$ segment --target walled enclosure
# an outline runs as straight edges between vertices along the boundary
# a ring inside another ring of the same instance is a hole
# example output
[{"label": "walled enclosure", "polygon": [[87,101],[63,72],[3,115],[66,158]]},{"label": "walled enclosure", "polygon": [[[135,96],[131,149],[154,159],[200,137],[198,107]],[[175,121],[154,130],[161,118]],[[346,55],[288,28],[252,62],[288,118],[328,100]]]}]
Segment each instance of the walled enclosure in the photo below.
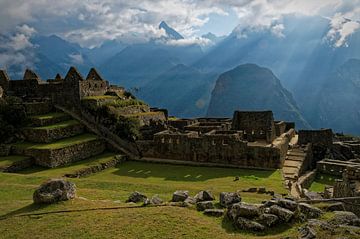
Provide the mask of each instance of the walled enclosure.
[{"label": "walled enclosure", "polygon": [[322,129],[320,130],[301,130],[298,132],[299,136],[299,144],[301,145],[305,145],[308,143],[313,143],[311,144],[327,147],[331,147],[333,143],[333,133],[331,129]]},{"label": "walled enclosure", "polygon": [[[245,120],[240,120],[236,113],[234,117],[235,124],[235,129],[230,130],[231,121],[228,119],[211,119],[201,118],[194,121],[190,120],[179,120],[179,122],[173,121],[170,125],[178,126],[178,130],[166,130],[155,134],[153,140],[137,141],[142,153],[143,157],[169,159],[185,161],[203,162],[233,165],[244,167],[248,167],[270,169],[282,168],[291,138],[296,134],[293,128],[275,139],[275,129],[274,122],[268,122],[272,117],[272,112],[260,113],[263,117],[264,121],[259,123],[255,121],[253,126],[250,121],[251,117],[256,117],[257,113],[253,114],[246,112]],[[274,140],[269,143],[263,142],[267,135],[254,133],[269,127],[273,127],[273,131],[268,133],[273,134]],[[249,143],[245,138],[245,130],[236,130],[236,128],[251,130],[252,140],[260,140],[259,142]],[[283,127],[279,127],[279,133],[286,129]],[[281,126],[287,125],[281,122]],[[240,124],[244,121],[244,125]]]}]

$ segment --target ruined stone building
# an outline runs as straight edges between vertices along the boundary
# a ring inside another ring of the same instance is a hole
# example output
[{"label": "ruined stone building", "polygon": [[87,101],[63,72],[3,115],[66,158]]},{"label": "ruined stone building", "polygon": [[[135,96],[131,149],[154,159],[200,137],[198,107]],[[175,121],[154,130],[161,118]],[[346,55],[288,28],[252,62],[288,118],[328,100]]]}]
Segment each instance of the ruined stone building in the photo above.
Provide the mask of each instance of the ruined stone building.
[{"label": "ruined stone building", "polygon": [[155,134],[153,140],[138,141],[143,156],[149,158],[160,158],[174,160],[188,161],[217,164],[259,168],[282,168],[291,138],[295,137],[295,130],[292,128],[294,124],[281,121],[279,122],[274,121],[272,111],[257,112],[241,111],[235,111],[233,119],[213,118],[185,119],[169,121],[170,129]]},{"label": "ruined stone building", "polygon": [[26,100],[50,100],[53,104],[68,105],[78,105],[81,99],[88,96],[93,96],[104,95],[106,91],[110,88],[109,83],[101,78],[97,71],[93,67],[89,72],[85,80],[78,71],[72,66],[64,78],[62,78],[58,73],[55,78],[45,81],[41,80],[36,73],[28,69],[25,72],[22,80],[10,80],[7,74],[4,70],[0,70],[0,85],[8,95],[18,96]]}]

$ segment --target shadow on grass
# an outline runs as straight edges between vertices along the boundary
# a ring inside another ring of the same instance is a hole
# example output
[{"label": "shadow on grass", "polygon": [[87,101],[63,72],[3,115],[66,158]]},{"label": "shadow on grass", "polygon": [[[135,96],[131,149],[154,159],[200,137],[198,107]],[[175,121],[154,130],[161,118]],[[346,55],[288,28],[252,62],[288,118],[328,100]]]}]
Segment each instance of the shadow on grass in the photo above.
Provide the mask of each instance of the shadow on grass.
[{"label": "shadow on grass", "polygon": [[158,164],[138,162],[126,162],[116,167],[117,169],[113,174],[120,176],[124,176],[138,178],[147,178],[152,177],[163,178],[170,181],[203,181],[211,179],[220,178],[230,177],[234,178],[238,176],[242,179],[250,179],[255,180],[267,178],[271,177],[277,170],[268,171],[262,170],[224,168],[208,167],[186,166],[176,165],[162,164]]},{"label": "shadow on grass", "polygon": [[294,226],[294,225],[289,223],[276,225],[272,228],[268,228],[262,232],[255,232],[238,229],[234,226],[232,222],[225,216],[222,221],[221,227],[228,233],[234,234],[232,233],[239,234],[246,234],[254,236],[274,236],[282,233],[288,230]]},{"label": "shadow on grass", "polygon": [[35,211],[43,209],[49,206],[50,205],[42,204],[34,204],[34,203],[26,206],[13,211],[6,214],[0,216],[0,219],[8,218],[9,217],[16,216],[22,214],[35,212]]}]

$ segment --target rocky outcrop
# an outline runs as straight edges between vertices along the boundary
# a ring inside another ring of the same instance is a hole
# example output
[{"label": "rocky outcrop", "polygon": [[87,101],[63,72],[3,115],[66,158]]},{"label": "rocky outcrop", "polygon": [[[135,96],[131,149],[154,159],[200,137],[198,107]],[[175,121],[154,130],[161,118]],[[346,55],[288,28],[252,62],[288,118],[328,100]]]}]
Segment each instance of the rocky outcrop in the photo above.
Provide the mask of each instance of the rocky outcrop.
[{"label": "rocky outcrop", "polygon": [[225,211],[222,209],[205,209],[204,211],[204,215],[212,216],[216,217],[220,217],[224,215]]},{"label": "rocky outcrop", "polygon": [[283,208],[277,205],[274,205],[270,207],[270,213],[275,215],[279,217],[282,221],[287,222],[294,216],[294,212],[291,211],[285,208]]},{"label": "rocky outcrop", "polygon": [[35,204],[49,204],[56,203],[56,202],[69,200],[75,198],[76,194],[76,187],[74,183],[60,179],[51,179],[42,184],[34,193],[33,196],[33,200]]}]

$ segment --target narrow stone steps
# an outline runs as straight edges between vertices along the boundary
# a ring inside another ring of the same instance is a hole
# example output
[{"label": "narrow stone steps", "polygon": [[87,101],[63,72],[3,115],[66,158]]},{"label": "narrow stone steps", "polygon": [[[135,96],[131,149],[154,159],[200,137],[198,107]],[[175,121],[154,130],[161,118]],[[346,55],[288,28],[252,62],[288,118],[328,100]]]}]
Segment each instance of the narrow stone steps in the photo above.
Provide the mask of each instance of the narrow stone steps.
[{"label": "narrow stone steps", "polygon": [[67,114],[60,112],[54,112],[50,113],[41,115],[37,115],[29,117],[30,125],[30,126],[37,127],[52,125],[61,122],[66,121],[72,119],[70,118],[72,117]]},{"label": "narrow stone steps", "polygon": [[69,121],[64,121],[54,124],[46,126],[34,127],[25,127],[22,131],[26,139],[31,142],[38,143],[49,143],[54,142],[58,140],[67,138],[82,134],[85,130],[85,127],[76,120],[67,120]]}]

